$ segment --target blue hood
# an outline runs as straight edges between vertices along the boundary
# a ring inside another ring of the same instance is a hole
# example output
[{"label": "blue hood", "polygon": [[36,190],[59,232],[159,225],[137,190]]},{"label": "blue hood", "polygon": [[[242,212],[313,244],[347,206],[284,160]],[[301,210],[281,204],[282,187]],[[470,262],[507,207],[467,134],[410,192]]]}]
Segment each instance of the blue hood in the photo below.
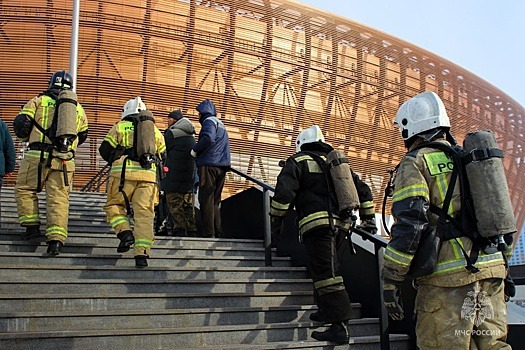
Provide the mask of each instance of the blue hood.
[{"label": "blue hood", "polygon": [[215,107],[212,101],[208,99],[207,99],[198,104],[196,108],[200,115],[199,122],[201,123],[207,118],[212,116],[216,116],[217,112]]}]

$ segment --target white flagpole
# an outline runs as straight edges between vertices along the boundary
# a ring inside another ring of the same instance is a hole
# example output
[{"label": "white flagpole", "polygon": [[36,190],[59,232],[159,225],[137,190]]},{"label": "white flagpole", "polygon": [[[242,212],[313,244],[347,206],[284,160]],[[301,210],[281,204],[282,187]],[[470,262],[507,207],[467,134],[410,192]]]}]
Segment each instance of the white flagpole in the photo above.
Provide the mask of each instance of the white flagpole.
[{"label": "white flagpole", "polygon": [[73,91],[76,91],[77,83],[77,76],[78,54],[79,20],[80,4],[80,0],[73,0],[72,26],[71,35],[70,63],[70,68],[69,70],[73,80]]}]

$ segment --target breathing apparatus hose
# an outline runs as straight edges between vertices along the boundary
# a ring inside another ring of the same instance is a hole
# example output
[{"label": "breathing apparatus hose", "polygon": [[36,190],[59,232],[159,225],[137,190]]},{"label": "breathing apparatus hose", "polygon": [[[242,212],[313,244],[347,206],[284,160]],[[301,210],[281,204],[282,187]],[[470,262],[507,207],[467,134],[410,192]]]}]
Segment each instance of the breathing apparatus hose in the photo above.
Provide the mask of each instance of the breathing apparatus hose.
[{"label": "breathing apparatus hose", "polygon": [[382,221],[383,227],[386,233],[387,233],[389,237],[391,234],[386,223],[386,203],[388,198],[393,196],[394,190],[394,184],[395,174],[399,165],[395,166],[397,167],[391,168],[387,171],[390,175],[388,183],[386,187],[385,188],[382,205]]}]

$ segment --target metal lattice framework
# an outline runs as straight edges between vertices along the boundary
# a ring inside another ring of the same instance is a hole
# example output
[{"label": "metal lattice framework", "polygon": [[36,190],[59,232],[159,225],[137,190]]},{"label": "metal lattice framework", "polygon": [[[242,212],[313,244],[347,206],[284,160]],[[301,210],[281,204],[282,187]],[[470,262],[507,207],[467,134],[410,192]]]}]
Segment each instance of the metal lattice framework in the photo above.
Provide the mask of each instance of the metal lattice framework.
[{"label": "metal lattice framework", "polygon": [[[400,136],[392,126],[392,121],[399,106],[413,95],[428,90],[436,92],[445,102],[456,136],[460,141],[466,132],[478,129],[493,129],[506,155],[504,161],[513,203],[520,227],[525,218],[523,163],[525,109],[497,88],[453,63],[397,38],[338,16],[308,7],[298,2],[285,0],[208,1],[196,0],[82,0],[80,10],[80,20],[77,94],[87,113],[90,124],[88,141],[78,150],[75,188],[79,188],[105,164],[97,154],[101,139],[119,118],[122,105],[128,99],[140,94],[157,117],[158,127],[166,127],[165,115],[173,108],[181,108],[198,126],[195,106],[205,98],[213,99],[230,133],[232,144],[232,166],[269,184],[274,184],[279,170],[278,161],[294,153],[293,139],[300,130],[315,123],[322,127],[328,142],[346,152],[354,169],[371,185],[380,208],[388,170],[396,164],[405,152]],[[3,118],[9,125],[22,104],[45,88],[52,71],[69,67],[72,2],[63,0],[2,0],[0,4],[0,40],[2,47],[0,106]],[[231,196],[250,185],[230,173],[223,197]]]}]

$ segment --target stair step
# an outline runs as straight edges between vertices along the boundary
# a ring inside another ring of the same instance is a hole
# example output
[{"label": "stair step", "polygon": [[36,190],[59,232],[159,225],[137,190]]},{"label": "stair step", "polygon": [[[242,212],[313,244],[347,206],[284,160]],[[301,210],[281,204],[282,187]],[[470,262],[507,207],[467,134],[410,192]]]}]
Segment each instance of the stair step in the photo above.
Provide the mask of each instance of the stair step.
[{"label": "stair step", "polygon": [[247,279],[279,279],[294,278],[303,279],[307,277],[307,273],[305,267],[186,267],[158,267],[150,266],[144,269],[138,269],[133,266],[128,267],[116,266],[49,265],[0,265],[0,275],[3,281],[11,281],[22,280],[29,281],[43,279],[50,281],[60,281],[70,279],[111,279],[115,278],[128,279],[153,279],[157,280],[184,279],[226,279],[233,277]]},{"label": "stair step", "polygon": [[[174,243],[162,245],[162,243],[170,243],[165,241],[157,242],[153,245],[152,251],[156,255],[169,255],[173,258],[182,258],[190,256],[215,256],[213,257],[228,256],[259,257],[264,256],[264,249],[262,246],[258,247],[218,247],[211,249],[203,245],[202,247],[194,247],[187,244],[185,246],[179,245],[176,247]],[[119,240],[115,237],[111,240],[104,240],[99,243],[78,243],[67,241],[60,251],[63,253],[89,254],[110,254],[115,253]],[[41,240],[33,242],[21,241],[4,241],[0,247],[0,252],[8,252],[45,253],[47,249],[47,245]]]},{"label": "stair step", "polygon": [[[311,305],[303,306],[292,305],[288,306],[268,307],[246,307],[199,309],[168,309],[134,310],[88,311],[50,312],[20,312],[5,314],[0,314],[0,332],[68,331],[76,329],[88,330],[105,329],[123,329],[197,327],[216,325],[232,325],[295,322],[311,322],[308,317],[317,308]],[[355,320],[360,317],[360,304],[352,304],[352,315]]]},{"label": "stair step", "polygon": [[28,294],[59,294],[68,293],[72,294],[101,293],[206,293],[280,292],[289,290],[300,291],[312,291],[312,282],[308,279],[262,279],[252,280],[231,278],[233,279],[179,280],[144,280],[134,279],[130,280],[118,279],[107,279],[102,281],[93,279],[51,281],[36,280],[26,281],[6,281],[0,284],[0,294],[13,294],[17,295]]},{"label": "stair step", "polygon": [[[95,349],[106,348],[131,349],[154,348],[150,345],[155,344],[155,348],[164,349],[185,349],[193,347],[248,343],[265,345],[270,342],[299,341],[309,339],[314,326],[311,322],[293,323],[283,323],[250,325],[234,325],[174,328],[142,328],[139,334],[135,329],[88,330],[76,331],[16,332],[0,334],[0,347],[8,349],[29,349],[28,346],[37,344],[39,350],[54,349],[70,349],[74,340],[74,349]],[[350,331],[357,333],[351,337],[368,336],[374,327],[372,321],[365,319],[359,319],[351,326]],[[353,338],[351,342],[357,342]]]},{"label": "stair step", "polygon": [[16,312],[54,312],[61,311],[128,310],[139,309],[143,310],[158,309],[217,308],[246,306],[257,307],[291,305],[313,305],[313,291],[309,291],[258,292],[224,293],[124,293],[70,294],[44,294],[0,295],[0,309],[3,313]]},{"label": "stair step", "polygon": [[[261,249],[264,244],[262,240],[252,239],[237,239],[215,238],[187,237],[175,237],[157,236],[155,238],[154,247],[162,247],[202,249],[213,249],[229,247],[234,247],[245,250],[248,249]],[[115,248],[118,244],[118,239],[114,233],[101,233],[97,231],[99,233],[83,232],[74,232],[69,234],[66,240],[66,245],[71,243],[86,244],[93,246],[109,244]],[[29,244],[36,244],[41,243],[46,240],[43,235],[42,238],[32,241],[21,241],[20,234],[25,231],[19,227],[15,230],[5,230],[2,223],[2,232],[0,234],[0,243],[18,242]],[[40,230],[44,231],[45,229],[42,225]]]},{"label": "stair step", "polygon": [[[102,255],[88,254],[75,254],[65,253],[55,256],[44,253],[4,252],[0,252],[0,265],[5,264],[16,264],[20,265],[29,264],[33,265],[44,262],[49,265],[59,264],[60,265],[97,265],[126,266],[134,266],[135,262],[131,251],[123,254],[106,254]],[[220,257],[206,256],[196,256],[174,257],[167,255],[154,255],[156,251],[152,250],[152,255],[148,260],[150,266],[181,266],[197,267],[201,266],[208,267],[256,267],[265,265],[265,260],[263,256],[259,257],[236,257],[224,256]],[[272,266],[291,266],[290,258],[278,257],[272,260]]]}]

